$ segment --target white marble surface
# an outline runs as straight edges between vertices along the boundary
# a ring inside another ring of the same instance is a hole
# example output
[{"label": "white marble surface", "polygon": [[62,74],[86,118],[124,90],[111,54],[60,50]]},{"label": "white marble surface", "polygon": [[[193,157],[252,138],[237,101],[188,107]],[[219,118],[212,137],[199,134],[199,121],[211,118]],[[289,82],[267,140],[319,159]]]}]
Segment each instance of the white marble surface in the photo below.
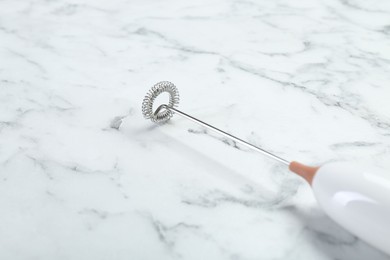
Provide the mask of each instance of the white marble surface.
[{"label": "white marble surface", "polygon": [[[175,0],[83,1],[36,0],[26,1],[1,0],[0,5],[0,259],[357,259],[390,259],[385,255],[348,233],[328,219],[318,207],[309,186],[281,165],[214,135],[210,137],[199,127],[176,116],[165,126],[156,126],[141,117],[141,103],[144,95],[153,84],[162,80],[174,81],[181,94],[180,109],[289,159],[315,164],[342,159],[364,161],[390,169],[390,1],[323,0],[287,1],[214,0],[184,1]],[[118,117],[123,117],[122,125],[118,130]]]}]

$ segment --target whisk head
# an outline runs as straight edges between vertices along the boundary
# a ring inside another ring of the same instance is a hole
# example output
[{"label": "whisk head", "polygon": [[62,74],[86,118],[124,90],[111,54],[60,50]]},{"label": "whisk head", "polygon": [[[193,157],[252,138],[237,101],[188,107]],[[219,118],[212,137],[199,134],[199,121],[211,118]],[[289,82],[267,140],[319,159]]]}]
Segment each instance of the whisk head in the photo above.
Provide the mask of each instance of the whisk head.
[{"label": "whisk head", "polygon": [[143,100],[142,105],[142,111],[143,115],[146,119],[150,119],[154,122],[163,123],[169,120],[173,116],[173,112],[168,109],[158,109],[155,111],[153,111],[153,104],[158,95],[166,91],[169,95],[169,102],[165,105],[172,108],[177,107],[179,100],[179,94],[177,89],[175,85],[168,81],[163,81],[154,85],[149,91]]}]

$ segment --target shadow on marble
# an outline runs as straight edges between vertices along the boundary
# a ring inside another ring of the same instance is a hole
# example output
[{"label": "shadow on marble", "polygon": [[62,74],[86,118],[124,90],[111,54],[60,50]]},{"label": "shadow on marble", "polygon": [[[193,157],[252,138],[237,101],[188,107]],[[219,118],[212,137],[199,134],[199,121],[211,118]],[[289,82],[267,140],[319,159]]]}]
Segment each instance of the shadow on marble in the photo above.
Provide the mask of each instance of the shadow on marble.
[{"label": "shadow on marble", "polygon": [[302,235],[305,241],[312,244],[313,246],[331,259],[352,259],[356,260],[377,259],[390,259],[390,257],[361,240],[340,226],[327,216],[320,209],[316,209],[310,212],[306,212],[298,209],[288,210],[291,215],[300,221],[304,227],[304,230]]},{"label": "shadow on marble", "polygon": [[[211,185],[207,184],[203,191],[195,194],[191,193],[182,200],[183,203],[193,206],[208,208],[213,208],[225,203],[236,204],[251,208],[272,209],[279,209],[285,207],[289,207],[291,204],[290,200],[296,193],[303,181],[289,174],[284,168],[277,165],[270,164],[265,168],[273,173],[260,174],[255,178],[233,168],[224,163],[213,158],[208,150],[201,151],[187,144],[178,138],[158,130],[160,126],[156,125],[152,125],[145,128],[135,130],[130,133],[123,133],[130,138],[135,136],[143,141],[149,142],[153,140],[159,141],[164,140],[163,145],[169,145],[170,152],[181,155],[185,158],[189,158],[193,161],[199,162],[202,166],[196,166],[204,172],[202,174],[218,179],[220,183]],[[179,165],[178,170],[183,169]],[[162,144],[154,144],[157,146]]]},{"label": "shadow on marble", "polygon": [[205,170],[210,174],[229,182],[234,183],[258,185],[257,189],[264,189],[266,188],[258,184],[257,184],[255,180],[248,177],[218,161],[208,156],[207,152],[200,151],[196,149],[185,143],[179,139],[158,130],[159,126],[160,125],[156,124],[151,125],[146,128],[140,129],[133,131],[129,138],[134,135],[143,138],[145,137],[150,139],[159,140],[164,140],[164,144],[169,144],[170,149],[173,153],[182,154],[187,158],[191,158],[193,161],[197,161],[202,162],[205,166]]}]

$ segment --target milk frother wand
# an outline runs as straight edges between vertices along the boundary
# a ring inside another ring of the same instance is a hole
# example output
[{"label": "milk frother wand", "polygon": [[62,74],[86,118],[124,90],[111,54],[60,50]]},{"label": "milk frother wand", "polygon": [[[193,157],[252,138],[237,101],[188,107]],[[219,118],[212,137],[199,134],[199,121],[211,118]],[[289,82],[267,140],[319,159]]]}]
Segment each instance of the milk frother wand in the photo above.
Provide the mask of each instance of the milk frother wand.
[{"label": "milk frother wand", "polygon": [[[263,154],[289,167],[290,170],[304,178],[312,187],[315,196],[319,204],[325,212],[336,222],[352,233],[386,253],[390,255],[390,175],[386,173],[381,169],[373,167],[366,168],[346,162],[337,162],[327,163],[319,167],[311,167],[294,161],[290,162],[272,153],[245,141],[200,120],[181,111],[176,108],[179,102],[179,94],[175,85],[167,81],[163,81],[154,85],[144,98],[142,105],[142,112],[145,118],[157,123],[163,123],[169,120],[175,113],[240,144],[246,147]],[[169,93],[169,100],[168,104],[162,104],[153,113],[153,104],[157,96],[164,92]]]}]

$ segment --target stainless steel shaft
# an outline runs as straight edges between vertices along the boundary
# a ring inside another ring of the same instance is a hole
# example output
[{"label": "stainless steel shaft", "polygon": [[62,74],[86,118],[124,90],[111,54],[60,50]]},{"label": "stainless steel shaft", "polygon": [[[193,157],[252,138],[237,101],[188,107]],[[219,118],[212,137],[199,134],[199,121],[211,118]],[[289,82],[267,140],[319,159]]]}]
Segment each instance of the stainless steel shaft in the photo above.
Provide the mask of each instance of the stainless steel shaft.
[{"label": "stainless steel shaft", "polygon": [[222,130],[219,129],[211,125],[185,113],[177,109],[164,104],[162,105],[161,105],[156,109],[155,114],[157,114],[164,109],[170,111],[171,111],[193,122],[198,124],[219,134],[240,144],[255,151],[267,156],[279,162],[288,166],[290,162],[274,154],[254,145],[247,142]]}]

